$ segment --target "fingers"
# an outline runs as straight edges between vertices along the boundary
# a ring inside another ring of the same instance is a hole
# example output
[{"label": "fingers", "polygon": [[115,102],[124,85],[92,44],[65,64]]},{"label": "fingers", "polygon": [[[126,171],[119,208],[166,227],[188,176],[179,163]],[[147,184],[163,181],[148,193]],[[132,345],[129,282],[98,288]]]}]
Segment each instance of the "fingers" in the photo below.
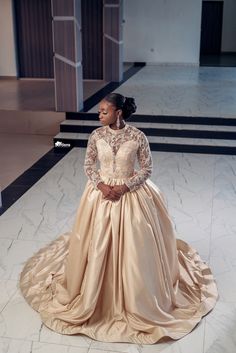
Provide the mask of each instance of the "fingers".
[{"label": "fingers", "polygon": [[110,201],[118,201],[124,194],[126,190],[124,189],[123,185],[116,185],[112,186],[105,184],[103,184],[101,190],[103,194],[103,198]]},{"label": "fingers", "polygon": [[105,199],[105,200],[114,202],[119,201],[120,198],[117,198],[107,197],[103,199]]},{"label": "fingers", "polygon": [[104,198],[110,195],[111,191],[112,191],[112,187],[111,187],[108,185],[106,185],[104,184],[101,190],[102,194],[103,194]]},{"label": "fingers", "polygon": [[114,201],[118,201],[119,200],[121,196],[118,194],[110,193],[110,194],[103,197],[107,200]]},{"label": "fingers", "polygon": [[109,195],[113,196],[114,197],[120,197],[121,196],[121,192],[113,190],[112,189]]},{"label": "fingers", "polygon": [[120,194],[113,191],[112,191],[107,195],[103,197],[107,200],[113,201],[117,201],[119,200],[121,196]]},{"label": "fingers", "polygon": [[124,184],[120,185],[115,185],[113,188],[113,190],[120,194],[121,195],[123,195],[129,190],[128,187]]}]

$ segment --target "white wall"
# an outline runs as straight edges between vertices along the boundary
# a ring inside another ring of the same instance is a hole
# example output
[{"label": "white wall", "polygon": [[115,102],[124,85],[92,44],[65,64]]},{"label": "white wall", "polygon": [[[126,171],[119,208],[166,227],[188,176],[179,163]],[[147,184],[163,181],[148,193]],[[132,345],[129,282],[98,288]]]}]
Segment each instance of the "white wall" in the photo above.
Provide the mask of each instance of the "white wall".
[{"label": "white wall", "polygon": [[12,2],[11,0],[0,0],[0,76],[16,76],[17,74],[16,68],[15,49],[14,36],[13,25]]},{"label": "white wall", "polygon": [[201,0],[124,0],[124,61],[130,62],[139,61],[150,63],[172,63],[199,64],[200,33],[201,19]]}]

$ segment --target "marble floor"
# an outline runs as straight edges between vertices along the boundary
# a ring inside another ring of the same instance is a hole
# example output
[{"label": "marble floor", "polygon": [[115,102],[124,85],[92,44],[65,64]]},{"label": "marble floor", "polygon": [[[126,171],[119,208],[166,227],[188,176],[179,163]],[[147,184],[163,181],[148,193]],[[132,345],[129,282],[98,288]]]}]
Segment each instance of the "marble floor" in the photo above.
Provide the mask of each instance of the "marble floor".
[{"label": "marble floor", "polygon": [[[236,118],[236,67],[209,67],[154,65],[147,65],[135,75],[117,89],[116,91],[127,96],[134,96],[138,107],[137,114],[160,115],[218,117]],[[96,112],[99,108],[96,106],[91,109],[91,112]]]},{"label": "marble floor", "polygon": [[179,237],[192,244],[197,249],[204,260],[209,263],[217,281],[220,297],[216,306],[191,333],[180,340],[152,345],[144,345],[98,342],[84,336],[65,336],[54,333],[42,325],[38,314],[29,307],[20,294],[17,283],[24,261],[40,248],[62,233],[71,228],[86,180],[82,171],[85,149],[75,147],[0,217],[0,335],[0,353],[7,353],[69,353],[102,353],[109,352],[144,353],[233,353],[236,349],[236,258],[235,254],[236,240],[236,177],[236,156],[209,155],[160,152],[153,152],[154,168],[151,180],[156,183],[165,195],[169,210]]}]

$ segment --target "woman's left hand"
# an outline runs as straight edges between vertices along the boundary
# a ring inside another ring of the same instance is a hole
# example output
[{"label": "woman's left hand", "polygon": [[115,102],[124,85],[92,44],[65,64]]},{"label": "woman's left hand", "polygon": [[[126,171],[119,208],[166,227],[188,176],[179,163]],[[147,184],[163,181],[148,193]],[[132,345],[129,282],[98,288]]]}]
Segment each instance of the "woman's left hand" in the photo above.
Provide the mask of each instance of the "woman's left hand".
[{"label": "woman's left hand", "polygon": [[121,196],[130,190],[129,189],[126,185],[127,184],[123,184],[121,185],[117,185],[113,186],[113,187],[112,189],[116,191],[116,192],[120,194],[120,196]]},{"label": "woman's left hand", "polygon": [[[112,190],[111,195],[109,195],[105,198],[111,201],[115,201],[119,200],[121,196],[125,194],[125,193],[129,191],[129,188],[124,184],[122,185],[116,185],[112,187]],[[114,197],[114,196],[116,196],[115,200]]]}]

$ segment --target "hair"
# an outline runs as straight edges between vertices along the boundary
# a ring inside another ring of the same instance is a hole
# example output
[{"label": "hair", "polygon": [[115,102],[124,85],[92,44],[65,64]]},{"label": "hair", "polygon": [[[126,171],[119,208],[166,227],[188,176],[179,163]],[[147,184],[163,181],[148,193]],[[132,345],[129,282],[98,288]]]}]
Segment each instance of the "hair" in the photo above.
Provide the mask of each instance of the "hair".
[{"label": "hair", "polygon": [[135,99],[132,97],[126,97],[118,93],[111,93],[106,96],[105,96],[104,100],[110,103],[116,107],[116,109],[121,109],[122,111],[122,116],[124,120],[126,120],[135,112],[137,108],[135,103]]}]

